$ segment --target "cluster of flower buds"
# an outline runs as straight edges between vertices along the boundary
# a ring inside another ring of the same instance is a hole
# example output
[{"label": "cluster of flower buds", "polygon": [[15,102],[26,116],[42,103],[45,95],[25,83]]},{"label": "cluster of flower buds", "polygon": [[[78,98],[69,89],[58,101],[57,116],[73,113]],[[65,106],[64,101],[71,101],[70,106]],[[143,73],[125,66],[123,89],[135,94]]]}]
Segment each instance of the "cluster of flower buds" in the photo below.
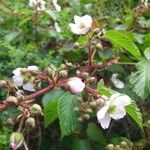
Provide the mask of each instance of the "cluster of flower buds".
[{"label": "cluster of flower buds", "polygon": [[130,141],[130,143],[125,141],[122,141],[120,144],[116,145],[112,144],[108,144],[105,149],[108,150],[132,150],[133,145]]},{"label": "cluster of flower buds", "polygon": [[95,100],[93,98],[88,101],[80,100],[79,99],[80,105],[80,107],[79,108],[75,108],[75,111],[80,112],[81,115],[80,116],[78,119],[80,122],[89,120],[93,115],[94,114],[100,109],[98,108],[102,108],[103,107],[105,103],[105,99],[101,98],[99,98]]}]

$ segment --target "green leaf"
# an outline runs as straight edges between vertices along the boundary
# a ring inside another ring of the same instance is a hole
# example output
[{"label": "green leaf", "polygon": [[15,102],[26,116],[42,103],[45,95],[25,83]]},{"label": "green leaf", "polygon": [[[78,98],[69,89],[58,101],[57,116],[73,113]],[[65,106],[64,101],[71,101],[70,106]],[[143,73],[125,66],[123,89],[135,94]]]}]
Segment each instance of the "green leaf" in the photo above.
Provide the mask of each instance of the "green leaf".
[{"label": "green leaf", "polygon": [[63,90],[59,89],[56,89],[47,93],[43,96],[42,101],[44,108],[44,121],[45,127],[49,127],[47,126],[49,125],[58,118],[58,104],[59,98],[61,98],[64,94],[65,92]]},{"label": "green leaf", "polygon": [[110,30],[106,32],[105,37],[109,39],[112,43],[119,46],[130,53],[131,54],[137,59],[140,59],[141,57],[140,51],[139,51],[137,47],[127,35],[120,31]]},{"label": "green leaf", "polygon": [[64,94],[59,100],[58,109],[59,118],[60,122],[60,125],[62,137],[67,136],[73,133],[74,133],[74,132],[77,128],[78,127],[77,112],[74,111],[75,107],[78,107],[79,103],[78,99],[76,98],[79,98],[75,95],[73,95],[68,92]]},{"label": "green leaf", "polygon": [[123,141],[125,141],[129,144],[132,144],[132,142],[126,138],[124,137],[115,137],[111,139],[110,143],[114,144],[115,145],[121,145],[119,144]]},{"label": "green leaf", "polygon": [[20,32],[16,31],[12,31],[12,32],[6,35],[5,36],[5,41],[10,42],[20,34]]},{"label": "green leaf", "polygon": [[87,139],[75,139],[73,143],[72,149],[75,150],[92,150],[92,148],[89,140]]},{"label": "green leaf", "polygon": [[106,139],[100,129],[100,127],[99,129],[97,125],[93,123],[89,123],[88,126],[87,130],[86,131],[89,139],[94,141],[105,145],[106,143]]},{"label": "green leaf", "polygon": [[58,113],[57,108],[58,104],[58,100],[54,100],[56,101],[50,101],[44,108],[44,121],[45,127],[49,127],[47,126],[49,125],[58,118]]},{"label": "green leaf", "polygon": [[81,47],[85,46],[88,42],[89,39],[88,36],[80,36],[77,41],[76,44],[80,47]]},{"label": "green leaf", "polygon": [[149,47],[145,49],[144,54],[147,60],[150,60],[150,47]]},{"label": "green leaf", "polygon": [[125,109],[129,116],[137,123],[139,127],[143,130],[143,122],[142,115],[140,110],[135,103],[136,102],[131,102],[133,103],[125,107]]},{"label": "green leaf", "polygon": [[47,105],[49,102],[50,101],[59,99],[59,97],[60,97],[66,92],[64,90],[60,89],[55,89],[47,93],[43,96],[42,101],[43,106]]},{"label": "green leaf", "polygon": [[137,65],[137,67],[136,65],[137,70],[136,72],[131,74],[130,81],[133,86],[133,89],[136,94],[144,100],[150,95],[150,60],[142,59]]},{"label": "green leaf", "polygon": [[103,95],[108,96],[106,97],[110,97],[112,95],[111,90],[112,89],[107,88],[104,84],[104,82],[102,78],[98,83],[97,87],[97,91]]}]

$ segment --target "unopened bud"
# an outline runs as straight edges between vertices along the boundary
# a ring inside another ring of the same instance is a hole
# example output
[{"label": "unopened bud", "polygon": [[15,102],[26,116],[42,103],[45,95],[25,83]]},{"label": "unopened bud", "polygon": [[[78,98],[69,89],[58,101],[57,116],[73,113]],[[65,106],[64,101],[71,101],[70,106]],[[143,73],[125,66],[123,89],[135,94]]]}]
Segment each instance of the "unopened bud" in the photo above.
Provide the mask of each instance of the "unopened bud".
[{"label": "unopened bud", "polygon": [[99,44],[96,44],[96,47],[99,49],[103,49],[103,47],[101,43],[97,43]]},{"label": "unopened bud", "polygon": [[96,82],[96,78],[94,77],[90,77],[90,79],[89,77],[87,81],[90,82]]},{"label": "unopened bud", "polygon": [[147,121],[148,125],[150,125],[150,120]]},{"label": "unopened bud", "polygon": [[80,45],[77,41],[74,45],[74,48],[79,48]]},{"label": "unopened bud", "polygon": [[90,116],[91,115],[85,114],[82,116],[83,120],[89,120]]},{"label": "unopened bud", "polygon": [[83,122],[83,120],[81,117],[79,118],[78,119],[79,122]]},{"label": "unopened bud", "polygon": [[68,73],[67,70],[63,70],[59,72],[59,75],[63,77],[67,77]]},{"label": "unopened bud", "polygon": [[96,108],[97,107],[97,103],[95,101],[91,101],[93,102],[90,102],[90,106],[93,108]]},{"label": "unopened bud", "polygon": [[35,126],[35,119],[31,117],[29,117],[26,121],[26,126],[29,127],[34,128]]},{"label": "unopened bud", "polygon": [[81,73],[78,69],[76,72],[77,75]]},{"label": "unopened bud", "polygon": [[10,145],[13,150],[17,150],[20,146],[21,147],[24,141],[24,139],[23,134],[18,132],[14,132],[14,134],[13,132],[10,138]]},{"label": "unopened bud", "polygon": [[115,150],[120,150],[121,146],[120,148],[120,145],[115,145]]},{"label": "unopened bud", "polygon": [[75,106],[74,111],[79,112],[79,108],[77,106],[76,108]]},{"label": "unopened bud", "polygon": [[114,145],[112,144],[108,144],[106,147],[107,150],[113,150],[114,149]]},{"label": "unopened bud", "polygon": [[6,100],[10,105],[17,105],[18,103],[18,102],[17,98],[13,96],[9,96]]},{"label": "unopened bud", "polygon": [[105,104],[105,100],[101,98],[99,99],[97,99],[96,102],[99,106],[103,106]]},{"label": "unopened bud", "polygon": [[89,73],[87,72],[85,72],[81,75],[85,78],[87,78],[89,75]]},{"label": "unopened bud", "polygon": [[88,113],[92,113],[94,111],[90,108],[87,108],[86,111]]},{"label": "unopened bud", "polygon": [[67,66],[72,67],[74,65],[72,63],[66,62],[66,64]]},{"label": "unopened bud", "polygon": [[30,112],[34,115],[39,114],[43,115],[41,106],[37,104],[33,104],[30,110]]},{"label": "unopened bud", "polygon": [[120,145],[124,147],[124,148],[128,147],[128,146],[127,142],[123,141],[119,144],[122,144]]},{"label": "unopened bud", "polygon": [[15,124],[13,119],[12,118],[8,118],[6,122],[8,125],[14,125]]},{"label": "unopened bud", "polygon": [[67,66],[65,64],[61,64],[60,67],[61,68],[63,69]]},{"label": "unopened bud", "polygon": [[0,80],[0,87],[3,87],[7,85],[7,81],[3,80]]}]

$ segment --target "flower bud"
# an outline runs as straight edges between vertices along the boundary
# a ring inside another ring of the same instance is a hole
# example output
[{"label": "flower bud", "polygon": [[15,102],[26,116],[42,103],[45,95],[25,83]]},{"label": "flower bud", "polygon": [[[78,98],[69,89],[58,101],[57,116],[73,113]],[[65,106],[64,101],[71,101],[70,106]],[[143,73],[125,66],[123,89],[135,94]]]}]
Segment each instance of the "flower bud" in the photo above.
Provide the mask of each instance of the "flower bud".
[{"label": "flower bud", "polygon": [[106,147],[107,150],[113,150],[114,149],[114,145],[112,144],[108,144]]},{"label": "flower bud", "polygon": [[71,78],[68,82],[69,83],[67,83],[69,87],[71,92],[75,94],[81,93],[84,89],[85,87],[85,85],[80,78],[74,77],[75,78]]},{"label": "flower bud", "polygon": [[15,123],[13,119],[12,118],[8,118],[6,122],[8,125],[14,125]]},{"label": "flower bud", "polygon": [[0,80],[0,87],[5,87],[7,85],[7,81],[4,80]]},{"label": "flower bud", "polygon": [[63,70],[59,72],[59,75],[63,77],[67,77],[68,73],[67,70]]},{"label": "flower bud", "polygon": [[18,132],[14,132],[14,134],[13,132],[10,138],[10,146],[13,150],[17,150],[20,146],[21,147],[24,141],[24,139],[23,134]]},{"label": "flower bud", "polygon": [[85,72],[81,75],[85,78],[89,77],[89,73],[87,72]]},{"label": "flower bud", "polygon": [[97,105],[102,106],[105,104],[105,100],[101,98],[100,98],[96,100]]},{"label": "flower bud", "polygon": [[96,82],[96,78],[95,77],[92,77],[88,78],[87,82]]},{"label": "flower bud", "polygon": [[79,112],[79,108],[77,107],[75,107],[74,110],[75,112]]},{"label": "flower bud", "polygon": [[31,117],[30,117],[28,118],[27,118],[26,122],[26,126],[29,127],[34,128],[35,126],[35,119]]},{"label": "flower bud", "polygon": [[94,111],[90,108],[87,108],[86,111],[88,113],[92,113]]},{"label": "flower bud", "polygon": [[97,106],[97,105],[96,101],[92,101],[91,103],[90,101],[90,105],[92,108],[96,108]]},{"label": "flower bud", "polygon": [[10,105],[17,105],[18,103],[18,102],[17,98],[13,96],[9,96],[6,100]]},{"label": "flower bud", "polygon": [[83,122],[83,120],[81,117],[79,118],[78,119],[79,122]]},{"label": "flower bud", "polygon": [[125,148],[129,146],[128,145],[126,141],[123,141],[120,143],[121,145],[122,146]]},{"label": "flower bud", "polygon": [[37,104],[33,104],[31,108],[30,109],[31,114],[36,115],[36,114],[40,114],[43,115],[41,106]]},{"label": "flower bud", "polygon": [[84,120],[89,120],[90,116],[91,115],[85,114],[82,116],[83,121]]}]

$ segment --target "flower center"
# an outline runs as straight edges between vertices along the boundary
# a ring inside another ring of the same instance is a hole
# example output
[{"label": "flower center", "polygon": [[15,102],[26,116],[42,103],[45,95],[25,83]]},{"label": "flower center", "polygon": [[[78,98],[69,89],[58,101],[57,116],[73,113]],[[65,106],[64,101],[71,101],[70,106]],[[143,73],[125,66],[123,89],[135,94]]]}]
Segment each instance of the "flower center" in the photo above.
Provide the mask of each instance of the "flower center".
[{"label": "flower center", "polygon": [[110,105],[108,111],[109,114],[112,114],[116,112],[117,111],[117,107],[114,105]]},{"label": "flower center", "polygon": [[83,28],[86,26],[82,23],[81,22],[79,26],[81,30]]}]

